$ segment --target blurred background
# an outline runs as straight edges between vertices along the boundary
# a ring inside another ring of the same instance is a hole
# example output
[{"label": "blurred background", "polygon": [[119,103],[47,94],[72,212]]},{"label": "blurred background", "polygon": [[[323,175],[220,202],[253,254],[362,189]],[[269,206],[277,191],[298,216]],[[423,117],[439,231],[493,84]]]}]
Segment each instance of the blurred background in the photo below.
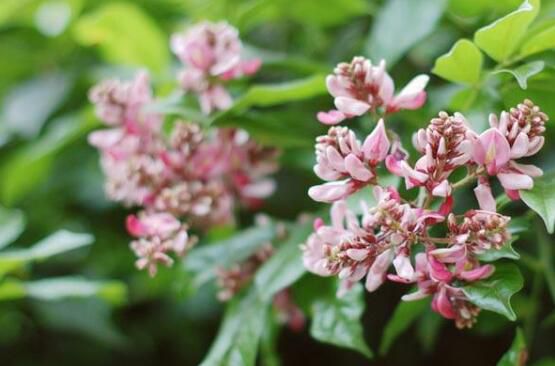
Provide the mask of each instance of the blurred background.
[{"label": "blurred background", "polygon": [[[130,78],[140,67],[149,69],[158,96],[169,96],[176,87],[175,74],[180,66],[169,50],[169,35],[200,19],[226,20],[239,29],[247,54],[261,58],[265,65],[251,83],[271,83],[315,76],[323,78],[337,62],[349,60],[355,55],[385,57],[399,86],[418,73],[430,73],[436,58],[447,52],[459,37],[471,38],[475,30],[520,6],[520,0],[381,1],[363,0],[150,0],[121,1],[93,0],[0,0],[0,204],[0,236],[7,236],[0,243],[14,241],[13,248],[24,248],[62,229],[94,236],[76,239],[81,248],[47,259],[30,255],[13,265],[13,260],[0,254],[0,364],[5,365],[111,365],[133,363],[139,365],[198,365],[216,335],[223,307],[215,298],[214,285],[191,288],[191,275],[181,264],[161,271],[154,280],[136,270],[124,224],[128,210],[105,199],[97,151],[86,143],[86,134],[99,126],[87,98],[88,88],[104,77]],[[494,365],[514,338],[514,324],[485,311],[475,329],[461,332],[428,312],[394,343],[387,355],[370,361],[351,351],[315,342],[305,330],[297,333],[286,329],[279,332],[276,346],[282,365]],[[315,112],[331,107],[331,99],[324,90],[317,97],[252,111],[266,126],[252,133],[264,143],[278,144],[283,150],[276,194],[262,208],[268,215],[289,220],[318,208],[306,195],[307,188],[318,181],[312,172],[314,137],[327,130],[315,121]],[[479,131],[486,126],[488,111],[499,112],[529,96],[549,114],[555,117],[555,54],[551,49],[535,57],[546,62],[546,69],[529,81],[524,92],[510,75],[501,75],[479,90],[460,87],[433,77],[425,109],[399,113],[391,123],[408,144],[412,132],[426,124],[440,109],[463,111]],[[555,355],[555,312],[546,285],[525,268],[526,287],[514,300],[516,312],[534,338],[531,360],[545,360]],[[363,333],[371,347],[377,350],[387,320],[391,315],[404,289],[387,285],[376,295],[367,294]],[[243,213],[236,227],[210,232],[204,242],[216,241],[252,223],[253,213]],[[548,128],[547,146],[539,163],[545,170],[553,166],[555,128]],[[538,28],[555,24],[554,1],[543,1]],[[531,256],[536,254],[536,234],[522,234],[515,247]],[[297,289],[317,289],[323,284],[307,275]],[[524,214],[525,206],[514,203],[508,207],[514,214]],[[533,218],[524,224],[542,230],[542,223]],[[53,285],[39,281],[50,278],[67,279]],[[19,280],[42,285],[20,289]],[[368,131],[370,125],[360,122],[359,130]],[[260,365],[275,365],[262,356]],[[554,237],[544,236],[542,240],[552,245]]]}]

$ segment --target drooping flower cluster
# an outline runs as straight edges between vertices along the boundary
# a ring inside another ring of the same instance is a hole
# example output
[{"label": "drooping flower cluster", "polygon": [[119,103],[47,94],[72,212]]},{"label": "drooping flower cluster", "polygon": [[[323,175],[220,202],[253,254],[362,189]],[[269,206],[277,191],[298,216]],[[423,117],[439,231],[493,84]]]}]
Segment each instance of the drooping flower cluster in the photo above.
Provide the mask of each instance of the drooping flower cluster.
[{"label": "drooping flower cluster", "polygon": [[[127,205],[141,208],[141,212],[128,218],[127,229],[137,239],[130,245],[138,258],[136,267],[147,269],[152,276],[156,273],[157,264],[171,265],[170,251],[181,257],[194,243],[195,238],[187,234],[188,227],[203,229],[232,222],[238,204],[253,208],[258,207],[264,198],[273,192],[275,183],[268,176],[277,170],[277,150],[256,144],[245,131],[229,128],[203,130],[198,124],[176,120],[168,136],[162,129],[163,115],[148,110],[148,106],[153,100],[148,74],[141,72],[131,81],[108,80],[100,83],[91,90],[90,97],[98,117],[111,128],[92,132],[89,137],[89,142],[101,151],[101,165],[106,178],[105,189],[109,198]],[[184,47],[181,51],[180,56],[193,62],[199,62],[197,52],[210,45],[211,70],[230,73],[230,67],[238,67],[237,63],[223,64],[228,57],[239,57],[235,53],[237,46],[229,43],[238,42],[236,31],[218,22],[217,26],[205,24],[193,29],[192,34],[210,34],[210,39],[202,39],[207,43]],[[179,45],[179,40],[173,40],[174,46]]]},{"label": "drooping flower cluster", "polygon": [[260,68],[261,63],[259,59],[241,60],[242,45],[237,30],[225,22],[212,23],[208,22],[202,22],[191,27],[183,33],[173,35],[171,41],[171,49],[185,66],[178,77],[181,86],[185,91],[192,92],[198,95],[200,105],[203,113],[208,114],[215,110],[226,110],[232,105],[232,98],[224,87],[224,82],[247,75],[252,75]]},{"label": "drooping flower cluster", "polygon": [[[332,126],[326,135],[316,138],[316,158],[315,173],[328,183],[310,188],[309,195],[316,201],[331,203],[331,225],[325,225],[322,219],[315,220],[314,231],[303,246],[304,265],[310,271],[321,276],[338,276],[341,281],[339,296],[364,277],[367,291],[375,291],[385,280],[418,286],[418,291],[404,296],[403,300],[413,300],[433,296],[432,309],[455,323],[460,328],[472,326],[480,309],[469,300],[462,289],[465,285],[488,278],[496,268],[491,264],[482,264],[479,256],[485,252],[499,250],[511,240],[508,225],[510,218],[498,213],[488,178],[496,175],[510,199],[519,199],[518,190],[532,188],[534,178],[543,173],[535,166],[518,163],[516,159],[537,154],[544,142],[545,122],[549,119],[538,107],[528,100],[498,117],[490,116],[490,129],[480,134],[473,131],[461,113],[452,115],[442,112],[414,135],[414,147],[421,156],[413,166],[395,134],[386,130],[384,116],[401,108],[418,108],[425,100],[425,77],[420,76],[409,84],[411,91],[391,99],[393,82],[384,70],[384,62],[375,68],[369,60],[357,57],[349,64],[341,63],[327,80],[329,91],[335,99],[337,110],[318,114],[318,120],[333,125],[347,118],[370,112],[383,116],[362,145],[353,131],[346,127]],[[475,181],[479,184],[475,190],[480,210],[472,209],[461,215],[454,214],[453,191]],[[395,187],[382,187],[377,172],[382,161],[390,173],[403,178],[407,189],[420,187],[420,196],[413,201],[404,200]],[[374,204],[370,208],[366,199],[361,199],[362,213],[360,217],[347,205],[347,198],[367,186],[374,186]],[[454,170],[467,170],[465,178],[453,182]],[[440,237],[432,236],[432,232],[446,234]],[[388,273],[392,264],[395,272]],[[443,229],[431,231],[437,226]]]}]

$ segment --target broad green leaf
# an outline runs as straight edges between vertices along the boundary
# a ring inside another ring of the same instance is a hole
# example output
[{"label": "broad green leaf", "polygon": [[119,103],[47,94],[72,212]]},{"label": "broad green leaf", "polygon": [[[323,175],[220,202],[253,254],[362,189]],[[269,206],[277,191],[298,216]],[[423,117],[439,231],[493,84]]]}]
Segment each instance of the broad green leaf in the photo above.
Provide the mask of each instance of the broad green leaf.
[{"label": "broad green leaf", "polygon": [[146,67],[157,72],[163,71],[170,61],[168,42],[168,38],[149,15],[139,7],[130,2],[110,2],[91,13],[87,13],[78,20],[74,26],[73,33],[77,42],[85,46],[98,46],[107,60],[116,64]]},{"label": "broad green leaf", "polygon": [[432,71],[435,74],[450,81],[457,82],[470,85],[475,84],[480,80],[480,75],[482,67],[483,57],[480,51],[473,42],[465,39],[461,39],[454,45],[448,53],[438,58]]},{"label": "broad green leaf", "polygon": [[258,270],[254,280],[260,297],[266,301],[270,301],[276,293],[294,283],[306,272],[302,260],[302,255],[299,248],[300,244],[304,242],[312,230],[311,224],[300,224],[291,228],[289,238],[281,246],[273,256]]},{"label": "broad green leaf", "polygon": [[447,0],[390,0],[385,2],[383,7],[377,14],[369,37],[366,46],[366,53],[370,55],[376,62],[380,59],[384,59],[388,62],[390,67],[414,45],[432,33],[442,15],[447,3]]},{"label": "broad green leaf", "polygon": [[12,243],[23,232],[25,225],[25,217],[22,211],[18,210],[11,210],[0,208],[0,249],[1,249]]},{"label": "broad green leaf", "polygon": [[255,291],[251,291],[244,298],[232,300],[228,305],[217,336],[208,353],[200,366],[225,365],[254,366],[259,342],[264,328],[269,304],[257,297]]},{"label": "broad green leaf", "polygon": [[512,321],[516,320],[516,316],[510,304],[510,300],[513,294],[521,290],[523,286],[523,278],[517,266],[513,264],[497,264],[493,275],[486,279],[470,284],[462,289],[471,302],[483,309],[495,312],[505,316]]},{"label": "broad green leaf", "polygon": [[56,111],[68,94],[72,85],[71,77],[61,72],[52,72],[27,81],[15,87],[9,93],[4,99],[0,120],[7,131],[27,138],[35,137],[40,131],[42,127],[52,113]]},{"label": "broad green leaf", "polygon": [[497,364],[497,366],[524,366],[526,363],[528,358],[528,354],[523,333],[521,329],[517,328],[513,342],[511,346],[507,352],[503,356]]},{"label": "broad green leaf", "polygon": [[75,233],[64,230],[60,230],[37,243],[33,246],[29,248],[5,251],[0,254],[0,274],[8,272],[20,267],[28,262],[43,260],[48,258],[65,252],[83,247],[92,243],[94,239],[93,235],[81,233]]},{"label": "broad green leaf", "polygon": [[318,300],[313,304],[313,318],[310,330],[310,335],[319,341],[355,350],[370,358],[374,355],[364,340],[363,330],[360,319],[364,310],[364,292],[361,284],[357,284],[341,298],[337,298],[334,294]]},{"label": "broad green leaf", "polygon": [[481,261],[488,262],[493,262],[499,259],[504,258],[516,260],[520,258],[520,256],[513,248],[511,244],[518,240],[518,236],[513,236],[511,240],[504,245],[499,249],[495,249],[493,248],[477,256]]},{"label": "broad green leaf", "polygon": [[389,319],[385,327],[382,337],[379,352],[381,356],[386,355],[394,341],[405,331],[424,313],[429,306],[429,301],[400,301],[393,314]]},{"label": "broad green leaf", "polygon": [[555,174],[548,174],[534,180],[534,187],[530,190],[521,190],[520,193],[521,198],[526,204],[529,207],[542,217],[548,232],[551,234],[555,231]]},{"label": "broad green leaf", "polygon": [[514,217],[510,220],[508,229],[511,234],[516,234],[530,230],[530,220],[526,217]]},{"label": "broad green leaf", "polygon": [[228,239],[212,244],[204,245],[193,249],[187,256],[183,265],[186,270],[195,274],[193,285],[198,288],[214,278],[218,267],[228,267],[249,257],[255,250],[275,237],[276,233],[276,229],[274,224],[264,225],[247,229],[235,235]]},{"label": "broad green leaf", "polygon": [[525,57],[533,54],[555,48],[555,26],[553,26],[544,30],[525,41],[520,50],[520,56]]},{"label": "broad green leaf", "polygon": [[436,344],[439,336],[440,336],[443,324],[445,323],[445,319],[436,313],[429,306],[426,311],[419,317],[416,330],[417,335],[420,343],[423,349],[424,353],[429,354],[433,352],[435,344]]},{"label": "broad green leaf", "polygon": [[527,29],[538,13],[540,4],[540,0],[525,0],[525,2],[515,11],[480,29],[475,33],[474,42],[486,53],[492,58],[499,62],[504,62],[515,52]]},{"label": "broad green leaf", "polygon": [[494,72],[495,73],[508,73],[514,76],[517,81],[519,85],[523,90],[527,89],[527,82],[529,78],[539,73],[544,69],[545,63],[542,61],[535,61],[522,65],[513,69],[501,69]]}]

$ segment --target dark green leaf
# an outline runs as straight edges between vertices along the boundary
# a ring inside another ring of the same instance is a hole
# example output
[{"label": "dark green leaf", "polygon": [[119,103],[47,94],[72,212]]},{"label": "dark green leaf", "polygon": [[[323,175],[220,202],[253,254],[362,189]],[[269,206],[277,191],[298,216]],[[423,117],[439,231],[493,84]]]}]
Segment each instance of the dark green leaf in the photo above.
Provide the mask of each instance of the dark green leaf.
[{"label": "dark green leaf", "polygon": [[541,72],[544,68],[545,63],[542,61],[535,61],[525,64],[513,69],[501,69],[496,71],[495,73],[508,73],[514,76],[517,81],[519,85],[523,89],[527,89],[527,82],[529,78]]},{"label": "dark green leaf", "polygon": [[529,207],[541,216],[549,233],[553,233],[555,229],[555,174],[549,174],[534,180],[534,187],[530,190],[524,190],[520,191],[521,198]]},{"label": "dark green leaf", "polygon": [[374,355],[364,340],[363,330],[360,319],[364,310],[364,292],[361,284],[357,284],[341,298],[338,298],[333,295],[316,301],[313,306],[313,318],[309,333],[316,339],[323,342],[355,350],[370,358]]},{"label": "dark green leaf", "polygon": [[488,262],[492,262],[502,258],[512,259],[516,260],[520,258],[520,256],[513,248],[511,244],[518,240],[518,236],[513,236],[511,240],[504,245],[499,249],[495,249],[493,248],[477,256],[481,261]]},{"label": "dark green leaf", "polygon": [[464,292],[471,302],[483,309],[493,311],[505,316],[512,321],[516,320],[516,316],[510,304],[510,300],[513,294],[521,290],[523,286],[523,278],[517,266],[513,264],[497,264],[493,275],[484,280],[476,282],[463,288]]},{"label": "dark green leaf", "polygon": [[505,353],[501,359],[497,364],[497,366],[525,366],[528,358],[528,353],[526,347],[524,336],[520,328],[517,328],[514,340],[509,350]]}]

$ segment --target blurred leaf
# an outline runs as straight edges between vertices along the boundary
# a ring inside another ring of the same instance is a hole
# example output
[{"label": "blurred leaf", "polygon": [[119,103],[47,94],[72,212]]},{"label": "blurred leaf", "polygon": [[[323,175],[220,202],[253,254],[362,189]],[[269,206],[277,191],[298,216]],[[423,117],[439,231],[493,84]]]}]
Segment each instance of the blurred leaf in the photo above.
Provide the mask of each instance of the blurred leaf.
[{"label": "blurred leaf", "polygon": [[419,341],[422,346],[425,353],[431,353],[434,349],[436,343],[441,332],[443,324],[445,323],[445,319],[436,313],[429,306],[422,316],[419,317],[417,327],[417,334]]},{"label": "blurred leaf", "polygon": [[426,310],[429,306],[429,301],[400,301],[395,309],[394,313],[389,319],[385,327],[381,340],[379,352],[382,356],[386,355],[394,341],[414,323]]},{"label": "blurred leaf", "polygon": [[168,38],[152,19],[139,7],[129,2],[112,2],[105,5],[91,13],[87,13],[79,19],[74,26],[73,33],[77,42],[85,46],[99,45],[103,54],[108,61],[118,64],[137,66],[145,66],[156,72],[163,71],[170,61],[168,42]]},{"label": "blurred leaf", "polygon": [[539,0],[525,0],[525,2],[515,11],[478,30],[475,34],[474,41],[477,45],[493,59],[500,62],[506,61],[516,50],[517,46],[524,36],[527,29],[536,16],[539,10]]},{"label": "blurred leaf", "polygon": [[71,78],[63,72],[52,72],[27,81],[15,87],[9,93],[4,99],[1,117],[0,119],[3,123],[6,131],[28,138],[35,137],[40,131],[42,127],[49,117],[62,103],[70,91],[72,84]]},{"label": "blurred leaf", "polygon": [[523,278],[517,266],[513,264],[497,264],[493,275],[486,279],[471,284],[467,286],[463,287],[463,291],[470,301],[481,308],[495,312],[505,316],[512,321],[516,320],[516,316],[510,304],[510,299],[512,295],[521,290],[523,286]]},{"label": "blurred leaf", "polygon": [[337,298],[334,294],[318,300],[313,304],[313,318],[310,330],[311,336],[320,341],[326,343],[355,350],[369,358],[373,358],[373,353],[364,341],[363,330],[360,318],[364,310],[364,292],[361,285],[358,283],[341,298]]},{"label": "blurred leaf", "polygon": [[545,358],[532,364],[532,366],[555,366],[555,358]]},{"label": "blurred leaf", "polygon": [[304,1],[273,0],[271,2],[280,2],[280,6],[294,19],[303,24],[312,24],[320,26],[331,26],[343,24],[351,18],[355,16],[369,14],[370,7],[368,2],[364,0],[344,0],[340,1],[332,0]]},{"label": "blurred leaf", "polygon": [[205,358],[200,366],[225,365],[250,366],[254,366],[259,343],[265,324],[266,316],[268,308],[268,303],[262,301],[256,295],[256,291],[252,291],[243,298],[232,300],[228,305],[221,325],[218,334]]},{"label": "blurred leaf", "polygon": [[516,234],[530,230],[530,220],[526,217],[514,217],[510,220],[508,229],[511,234]]},{"label": "blurred leaf", "polygon": [[489,14],[492,12],[506,12],[511,10],[518,6],[521,2],[521,0],[482,0],[478,1],[458,0],[450,0],[448,9],[456,15],[464,17],[475,17],[480,15]]},{"label": "blurred leaf", "polygon": [[0,282],[0,301],[12,300],[22,298],[25,296],[25,289],[21,282],[16,280],[5,280],[2,282]]},{"label": "blurred leaf", "polygon": [[37,261],[46,259],[53,256],[91,244],[95,238],[91,234],[75,233],[64,230],[60,230],[35,244],[32,247],[24,249],[15,249],[0,253],[0,274],[9,272],[31,261]]},{"label": "blurred leaf", "polygon": [[522,89],[527,89],[527,79],[541,72],[544,68],[545,63],[542,61],[534,61],[529,63],[525,64],[513,69],[501,69],[494,72],[494,74],[499,73],[509,73],[514,76],[517,81],[519,85]]},{"label": "blurred leaf", "polygon": [[447,2],[446,0],[389,0],[377,14],[369,37],[366,46],[366,53],[376,60],[383,58],[387,61],[390,67],[413,46],[428,35],[432,33],[435,28],[445,9]]},{"label": "blurred leaf", "polygon": [[458,40],[448,53],[438,58],[432,71],[435,74],[447,80],[464,84],[476,84],[480,79],[480,74],[482,66],[483,58],[482,54],[478,48],[470,41],[465,39]]},{"label": "blurred leaf", "polygon": [[520,193],[522,199],[526,204],[529,207],[542,217],[547,230],[551,235],[555,229],[555,174],[551,173],[543,176],[534,180],[534,187],[530,190],[521,190]]},{"label": "blurred leaf", "polygon": [[92,118],[87,118],[85,113],[74,115],[69,115],[53,121],[53,125],[48,130],[41,138],[15,151],[4,163],[0,168],[0,178],[3,183],[0,189],[0,197],[6,205],[10,205],[20,200],[47,177],[51,169],[54,157],[64,147],[82,136],[92,128],[96,122]]},{"label": "blurred leaf", "polygon": [[510,241],[505,244],[499,249],[492,248],[483,253],[478,255],[478,260],[486,262],[493,262],[499,259],[504,258],[518,260],[521,256],[512,248],[512,243],[518,240],[518,236],[513,236]]},{"label": "blurred leaf", "polygon": [[523,366],[527,364],[528,354],[523,333],[520,328],[517,328],[514,340],[509,350],[505,353],[501,359],[497,364],[497,366]]},{"label": "blurred leaf", "polygon": [[26,222],[25,217],[22,211],[18,210],[11,210],[5,209],[0,207],[0,249],[4,248],[18,238],[23,231],[25,227]]},{"label": "blurred leaf", "polygon": [[255,283],[260,297],[265,301],[270,301],[276,293],[297,281],[306,271],[302,261],[302,255],[299,247],[306,239],[312,230],[312,223],[296,224],[290,231],[289,238],[281,245],[277,251],[257,272],[255,278]]},{"label": "blurred leaf", "polygon": [[267,225],[249,228],[225,240],[195,248],[188,254],[184,261],[183,267],[188,271],[193,272],[195,276],[193,283],[195,287],[199,287],[206,283],[215,277],[216,269],[220,267],[226,268],[249,257],[255,250],[275,237],[276,233],[275,225],[273,223]]},{"label": "blurred leaf", "polygon": [[520,50],[520,56],[525,57],[536,53],[555,48],[555,25],[548,28],[533,36],[525,41]]}]

